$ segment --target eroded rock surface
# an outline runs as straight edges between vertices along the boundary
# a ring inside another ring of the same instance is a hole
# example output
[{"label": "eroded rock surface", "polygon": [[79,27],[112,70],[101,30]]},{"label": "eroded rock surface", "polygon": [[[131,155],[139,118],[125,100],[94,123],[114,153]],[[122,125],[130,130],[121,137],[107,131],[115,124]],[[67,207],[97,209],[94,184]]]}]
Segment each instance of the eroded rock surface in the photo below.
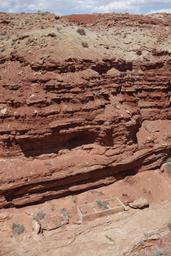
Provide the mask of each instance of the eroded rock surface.
[{"label": "eroded rock surface", "polygon": [[149,203],[147,199],[143,198],[140,198],[130,203],[129,206],[134,209],[143,209],[149,207]]},{"label": "eroded rock surface", "polygon": [[171,83],[170,79],[171,65],[171,15],[164,14],[147,16],[129,15],[97,15],[58,17],[52,14],[10,14],[0,13],[0,20],[0,164],[0,207],[23,206],[83,191],[112,183],[124,177],[138,172],[158,169],[166,158],[171,154]]}]

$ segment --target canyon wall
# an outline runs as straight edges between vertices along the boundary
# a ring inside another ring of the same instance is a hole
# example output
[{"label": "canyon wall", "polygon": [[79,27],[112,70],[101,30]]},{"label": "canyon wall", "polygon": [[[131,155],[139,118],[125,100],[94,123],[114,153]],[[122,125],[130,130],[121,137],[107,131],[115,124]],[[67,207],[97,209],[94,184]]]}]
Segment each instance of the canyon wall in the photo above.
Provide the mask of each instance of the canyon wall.
[{"label": "canyon wall", "polygon": [[133,175],[140,171],[152,171],[158,169],[171,152],[171,28],[171,15],[162,14],[147,16],[110,14],[102,15],[90,15],[59,17],[49,13],[27,14],[10,14],[0,13],[0,122],[0,207],[18,207],[41,202],[50,199],[65,196],[112,183],[129,175]]}]

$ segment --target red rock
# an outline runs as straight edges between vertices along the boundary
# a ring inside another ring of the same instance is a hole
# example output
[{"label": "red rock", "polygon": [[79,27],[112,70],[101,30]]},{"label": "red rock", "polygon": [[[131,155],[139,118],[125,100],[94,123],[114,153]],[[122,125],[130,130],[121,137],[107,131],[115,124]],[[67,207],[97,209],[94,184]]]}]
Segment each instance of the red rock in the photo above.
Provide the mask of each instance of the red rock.
[{"label": "red rock", "polygon": [[[56,15],[49,14],[0,14],[0,30],[3,35],[0,43],[4,49],[0,54],[0,171],[0,207],[21,206],[40,202],[112,183],[132,173],[159,168],[165,159],[171,152],[171,110],[170,106],[171,88],[170,79],[171,63],[168,37],[170,33],[171,16],[163,16],[162,20],[154,16],[147,16],[112,14],[63,17],[56,20]],[[80,24],[85,31],[84,37],[80,36],[77,31]],[[88,48],[82,48],[82,42],[88,43]],[[20,26],[21,19],[26,25]],[[141,50],[142,55],[136,54]]]}]

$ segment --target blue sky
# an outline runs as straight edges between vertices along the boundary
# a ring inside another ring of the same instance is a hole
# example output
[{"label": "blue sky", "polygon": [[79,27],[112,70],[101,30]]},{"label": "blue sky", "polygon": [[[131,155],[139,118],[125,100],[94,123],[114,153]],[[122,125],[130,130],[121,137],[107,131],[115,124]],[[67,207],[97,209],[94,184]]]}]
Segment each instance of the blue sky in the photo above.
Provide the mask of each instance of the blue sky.
[{"label": "blue sky", "polygon": [[11,12],[28,12],[45,11],[49,11],[61,15],[76,13],[84,13],[107,12],[119,12],[142,13],[165,12],[171,12],[171,0],[0,0],[0,11]]}]

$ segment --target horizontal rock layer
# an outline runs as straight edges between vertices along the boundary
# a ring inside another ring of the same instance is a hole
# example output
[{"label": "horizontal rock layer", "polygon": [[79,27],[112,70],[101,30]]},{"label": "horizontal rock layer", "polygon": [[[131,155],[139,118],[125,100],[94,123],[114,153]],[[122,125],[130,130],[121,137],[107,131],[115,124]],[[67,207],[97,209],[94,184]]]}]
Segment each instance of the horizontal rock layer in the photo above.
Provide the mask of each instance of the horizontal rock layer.
[{"label": "horizontal rock layer", "polygon": [[[0,43],[2,47],[0,55],[0,207],[20,207],[28,204],[32,204],[109,184],[127,176],[135,174],[139,171],[154,170],[160,167],[164,159],[171,154],[171,85],[170,77],[171,67],[171,59],[169,51],[168,38],[170,29],[167,25],[171,20],[170,16],[163,17],[163,23],[159,22],[161,17],[127,16],[102,16],[101,22],[94,22],[100,16],[85,16],[92,21],[80,26],[87,19],[83,16],[60,18],[50,14],[32,14],[18,15],[0,14],[0,26],[3,33]],[[111,30],[115,31],[118,27],[125,32],[131,41],[130,52],[126,52],[125,34],[120,33],[121,54],[118,48],[111,48],[111,39],[116,40],[117,36],[111,34]],[[142,41],[139,46],[133,44],[136,36],[132,33],[133,28],[140,37],[145,33],[153,31],[154,40],[148,49],[144,50],[146,42]],[[161,48],[162,43],[157,32],[160,28],[165,39],[165,49]],[[107,29],[102,21],[107,19],[110,24]],[[39,20],[44,24],[44,28],[39,28]],[[117,20],[116,24],[112,23],[113,17]],[[22,26],[21,22],[25,22],[25,31]],[[32,33],[27,30],[30,26]],[[128,27],[132,31],[128,34]],[[107,36],[111,36],[108,43]],[[13,31],[17,31],[17,36]]]}]

